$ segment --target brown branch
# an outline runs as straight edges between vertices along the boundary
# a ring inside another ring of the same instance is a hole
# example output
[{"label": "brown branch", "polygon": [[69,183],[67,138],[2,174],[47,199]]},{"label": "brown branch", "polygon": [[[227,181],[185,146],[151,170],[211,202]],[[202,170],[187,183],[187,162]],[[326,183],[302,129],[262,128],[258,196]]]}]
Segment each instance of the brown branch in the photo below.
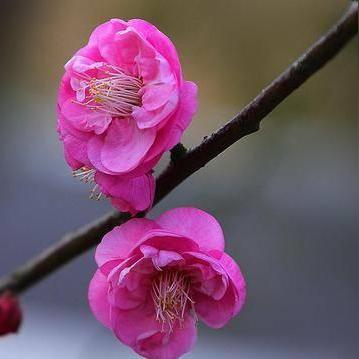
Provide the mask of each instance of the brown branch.
[{"label": "brown branch", "polygon": [[[353,3],[341,19],[321,38],[284,72],[267,87],[252,101],[230,121],[196,147],[178,156],[159,177],[156,184],[157,188],[155,199],[155,205],[183,181],[241,138],[255,132],[259,129],[260,121],[274,109],[297,88],[335,56],[358,31],[357,17],[358,3]],[[98,243],[104,235],[115,226],[125,222],[130,218],[128,214],[113,212],[89,224],[75,232],[67,235],[61,240],[13,272],[0,280],[0,291],[11,290],[18,293],[33,285],[72,259],[88,250]]]}]

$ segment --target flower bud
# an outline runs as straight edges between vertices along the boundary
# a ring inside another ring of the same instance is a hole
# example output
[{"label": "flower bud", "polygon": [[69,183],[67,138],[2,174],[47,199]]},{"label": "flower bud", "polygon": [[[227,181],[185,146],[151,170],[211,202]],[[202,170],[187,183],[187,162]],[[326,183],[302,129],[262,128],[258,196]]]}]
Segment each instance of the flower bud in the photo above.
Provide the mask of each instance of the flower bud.
[{"label": "flower bud", "polygon": [[9,292],[6,292],[0,295],[0,336],[5,335],[9,333],[16,333],[21,323],[22,315],[18,300],[14,295]]}]

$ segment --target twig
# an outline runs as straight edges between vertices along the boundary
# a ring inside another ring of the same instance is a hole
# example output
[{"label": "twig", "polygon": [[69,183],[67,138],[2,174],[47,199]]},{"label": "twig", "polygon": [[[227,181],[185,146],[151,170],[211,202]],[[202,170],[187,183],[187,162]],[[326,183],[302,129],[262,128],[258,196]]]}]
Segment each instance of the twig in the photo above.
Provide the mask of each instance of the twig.
[{"label": "twig", "polygon": [[170,160],[173,164],[174,163],[185,156],[187,152],[187,150],[185,146],[181,143],[178,143],[177,145],[173,147],[170,151]]},{"label": "twig", "polygon": [[[267,87],[252,101],[230,121],[216,132],[204,140],[201,144],[172,161],[168,167],[158,178],[156,184],[157,188],[155,199],[155,205],[183,181],[241,138],[255,132],[259,129],[260,121],[275,108],[297,88],[335,56],[358,31],[357,16],[358,4],[354,1],[342,18],[321,38],[284,72]],[[130,218],[128,214],[113,212],[89,224],[75,232],[67,235],[61,240],[13,272],[0,280],[0,293],[5,290],[11,290],[18,293],[23,291],[36,283],[63,265],[86,251],[98,243],[104,234],[108,232],[115,226],[125,222]]]}]

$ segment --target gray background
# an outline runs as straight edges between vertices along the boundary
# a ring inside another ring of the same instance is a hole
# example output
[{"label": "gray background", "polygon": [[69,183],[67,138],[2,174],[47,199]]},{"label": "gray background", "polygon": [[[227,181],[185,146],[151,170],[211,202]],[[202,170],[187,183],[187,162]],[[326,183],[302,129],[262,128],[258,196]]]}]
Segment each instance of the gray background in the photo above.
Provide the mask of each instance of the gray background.
[{"label": "gray background", "polygon": [[[272,113],[263,123],[261,131],[240,141],[179,187],[151,212],[152,217],[169,208],[183,205],[200,207],[213,213],[222,224],[227,240],[227,250],[240,264],[247,280],[248,296],[244,311],[225,328],[215,331],[201,325],[198,345],[188,358],[357,358],[358,247],[357,242],[357,100],[358,56],[356,39],[333,61]],[[65,164],[55,130],[55,108],[56,89],[63,65],[76,49],[84,44],[90,31],[95,25],[112,17],[130,18],[139,17],[152,21],[173,39],[181,56],[186,77],[198,83],[200,91],[200,109],[183,141],[188,146],[194,145],[230,118],[334,22],[347,5],[347,1],[293,1],[140,1],[8,1],[0,0],[1,59],[2,79],[0,86],[0,172],[1,176],[0,199],[0,274],[5,274],[60,238],[63,234],[111,210],[106,200],[94,202],[87,199],[87,188],[73,179]],[[20,335],[0,338],[0,359],[45,358],[137,358],[132,352],[121,344],[93,318],[87,306],[87,285],[95,268],[92,251],[80,257],[27,292],[22,299],[24,322]]]}]

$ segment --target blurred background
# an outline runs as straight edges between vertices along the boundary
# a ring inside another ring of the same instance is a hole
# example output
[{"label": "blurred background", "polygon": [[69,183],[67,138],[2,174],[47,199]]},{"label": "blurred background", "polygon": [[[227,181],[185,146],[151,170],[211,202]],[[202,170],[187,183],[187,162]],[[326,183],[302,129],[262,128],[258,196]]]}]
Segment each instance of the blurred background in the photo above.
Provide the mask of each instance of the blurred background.
[{"label": "blurred background", "polygon": [[[227,250],[240,264],[248,283],[248,298],[244,311],[225,328],[215,331],[201,325],[198,345],[188,358],[327,358],[357,358],[358,253],[357,194],[357,129],[358,55],[356,38],[333,60],[263,121],[261,131],[240,141],[185,182],[150,213],[152,217],[174,206],[196,206],[212,212],[222,224],[227,240]],[[2,229],[0,243],[0,274],[5,274],[59,239],[62,235],[111,210],[106,200],[98,202],[88,200],[88,187],[73,179],[65,163],[55,129],[55,106],[57,86],[65,63],[87,40],[89,34],[96,25],[113,17],[146,19],[170,36],[178,49],[186,78],[195,81],[199,87],[199,111],[183,140],[186,146],[195,145],[234,115],[338,19],[350,1],[340,0],[314,1],[306,0],[227,0],[223,1],[195,0],[106,0],[96,1],[74,0],[0,0],[0,25],[2,78],[0,84],[0,223]],[[95,269],[92,251],[85,254],[28,291],[22,299],[25,318],[20,335],[0,338],[0,359],[45,358],[60,359],[137,358],[92,317],[87,305],[87,285]]]}]

